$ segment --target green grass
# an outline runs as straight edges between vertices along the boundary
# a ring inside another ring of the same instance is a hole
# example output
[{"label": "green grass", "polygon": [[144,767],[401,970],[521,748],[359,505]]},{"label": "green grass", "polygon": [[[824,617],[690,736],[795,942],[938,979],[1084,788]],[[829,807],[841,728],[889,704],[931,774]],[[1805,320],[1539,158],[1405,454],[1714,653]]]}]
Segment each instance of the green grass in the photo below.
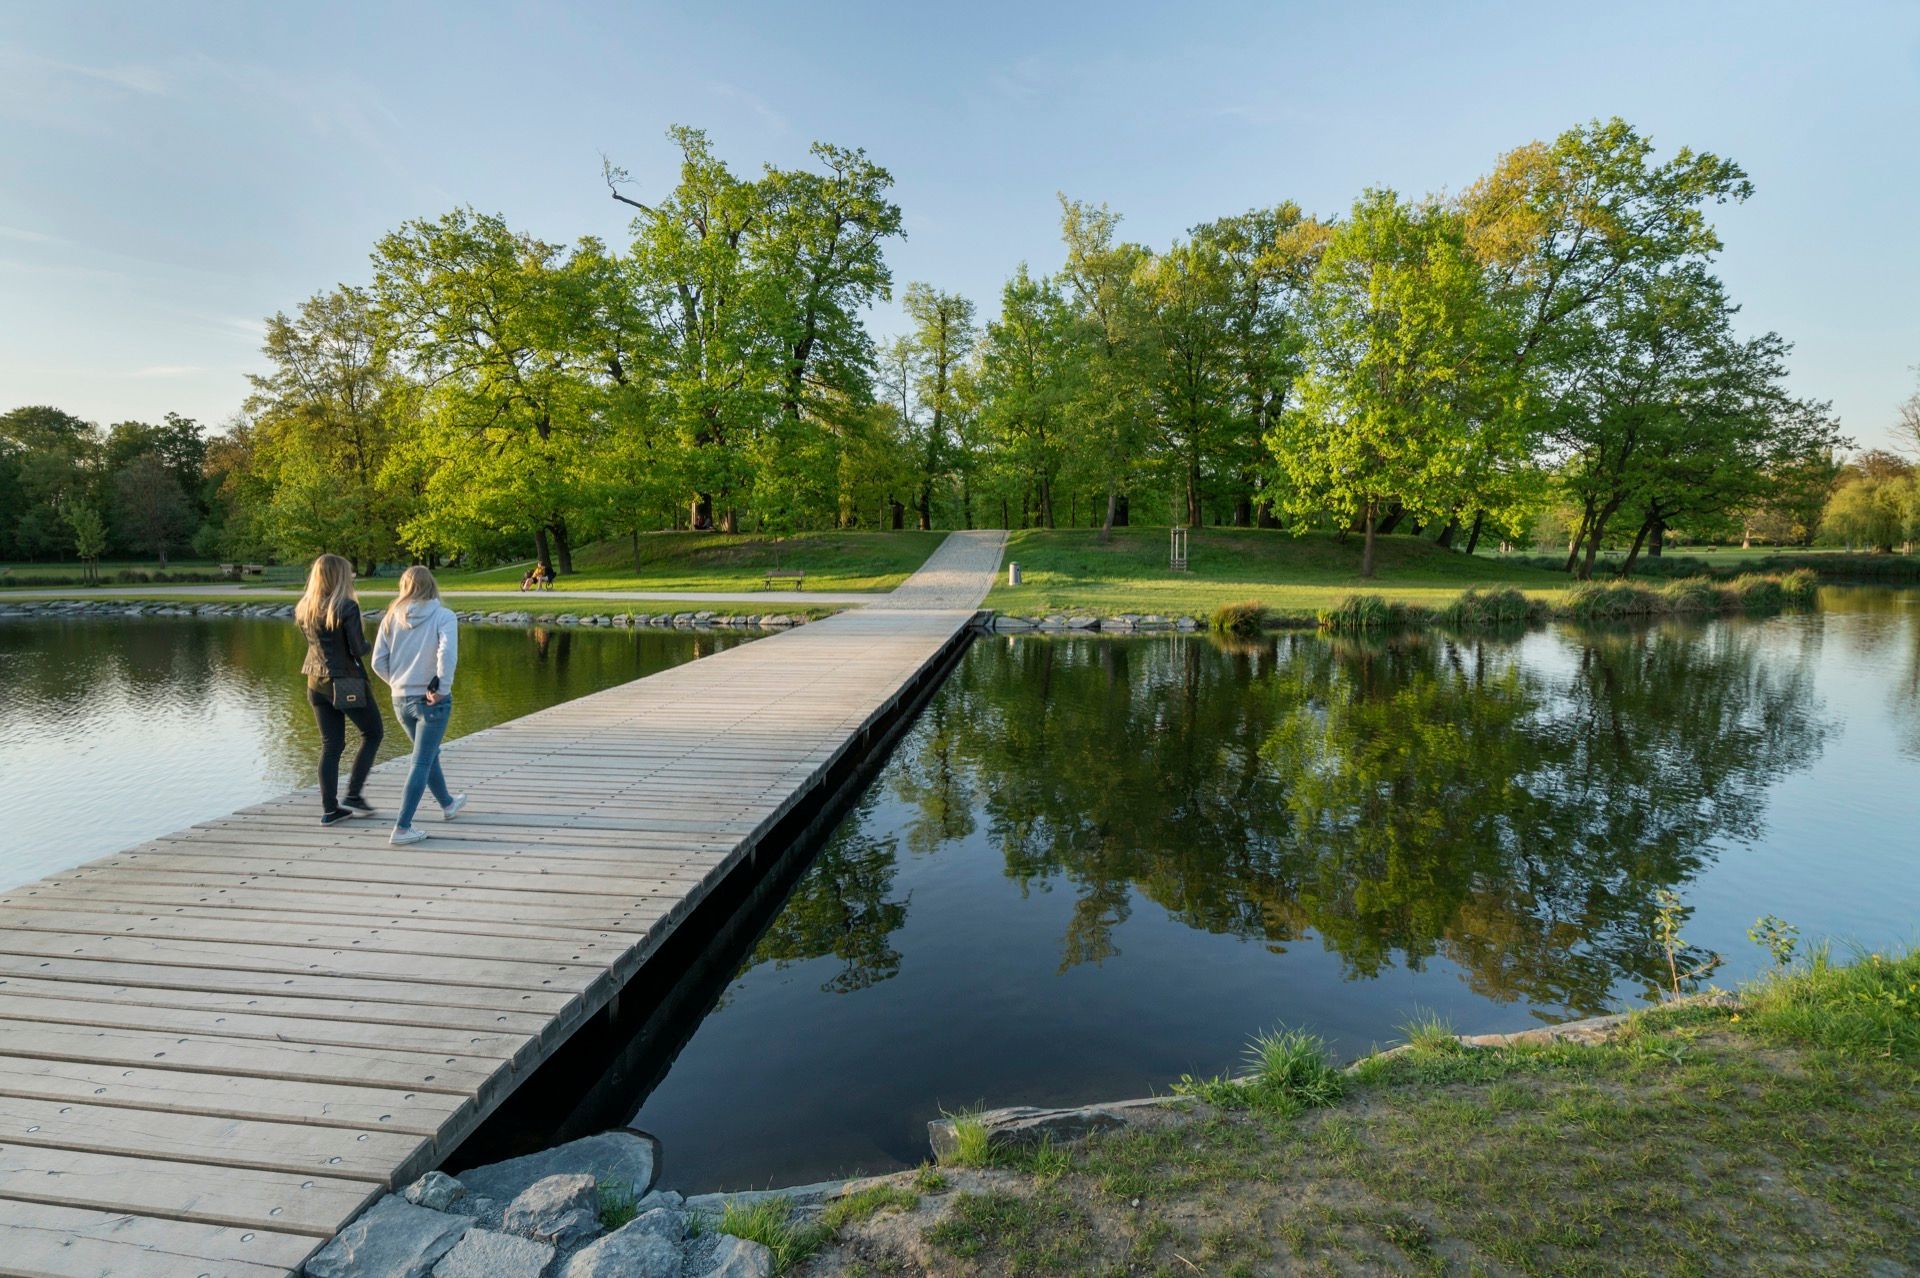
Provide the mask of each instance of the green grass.
[{"label": "green grass", "polygon": [[1565,589],[1566,577],[1551,570],[1483,555],[1467,556],[1412,537],[1390,536],[1377,542],[1377,576],[1370,581],[1359,577],[1360,541],[1327,533],[1292,534],[1278,529],[1199,528],[1190,533],[1190,572],[1176,573],[1168,568],[1168,531],[1163,528],[1122,528],[1104,545],[1094,530],[1025,530],[1011,533],[1006,558],[1022,565],[1023,585],[997,584],[985,606],[1016,616],[1147,614],[1205,616],[1226,604],[1259,603],[1287,621],[1307,622],[1361,588],[1394,602],[1438,609],[1469,588],[1511,588],[1534,598],[1551,599]]},{"label": "green grass", "polygon": [[617,1180],[605,1180],[598,1183],[598,1217],[602,1228],[610,1232],[618,1229],[635,1219],[638,1214],[638,1198],[629,1182]]},{"label": "green grass", "polygon": [[749,1204],[728,1202],[714,1229],[719,1232],[762,1244],[772,1254],[774,1274],[783,1274],[815,1252],[832,1237],[833,1229],[821,1221],[804,1221],[796,1215],[791,1199],[771,1196]]},{"label": "green grass", "polygon": [[1255,1036],[1246,1053],[1252,1072],[1242,1079],[1182,1077],[1173,1090],[1222,1109],[1252,1109],[1270,1113],[1291,1114],[1337,1102],[1345,1093],[1346,1077],[1330,1060],[1325,1041],[1305,1031],[1285,1028]]},{"label": "green grass", "polygon": [[[909,577],[947,536],[944,531],[901,532],[804,532],[786,536],[675,532],[642,534],[636,559],[633,538],[620,538],[579,548],[573,556],[575,573],[557,578],[557,588],[587,590],[736,591],[761,589],[768,569],[805,571],[802,589],[830,591],[888,591]],[[519,585],[530,561],[491,570],[440,575],[442,586],[450,590]]]},{"label": "green grass", "polygon": [[[859,1255],[875,1272],[971,1276],[1235,1273],[1613,1275],[1912,1273],[1920,1269],[1920,952],[1867,954],[1841,965],[1820,953],[1746,989],[1740,1008],[1700,1005],[1654,1008],[1633,1018],[1615,1040],[1598,1046],[1562,1042],[1467,1048],[1434,1016],[1418,1017],[1404,1029],[1410,1050],[1373,1058],[1341,1080],[1344,1094],[1318,1106],[1191,1108],[1062,1149],[1045,1176],[1014,1167],[978,1173],[921,1226],[922,1251],[893,1251],[851,1226],[838,1255]],[[1263,1075],[1312,1088],[1323,1059],[1306,1037],[1281,1034],[1259,1044]]]}]

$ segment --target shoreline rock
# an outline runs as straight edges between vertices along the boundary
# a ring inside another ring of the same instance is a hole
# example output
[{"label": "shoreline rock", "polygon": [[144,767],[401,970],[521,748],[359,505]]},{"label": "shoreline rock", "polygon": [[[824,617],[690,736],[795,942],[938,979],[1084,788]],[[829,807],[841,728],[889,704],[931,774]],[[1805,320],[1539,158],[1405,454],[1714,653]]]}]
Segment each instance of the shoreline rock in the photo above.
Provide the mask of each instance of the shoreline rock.
[{"label": "shoreline rock", "polygon": [[[707,611],[694,613],[538,614],[523,610],[454,610],[461,624],[529,628],[592,629],[598,628],[759,631],[778,631],[806,624],[809,618],[802,614],[723,614]],[[289,602],[175,603],[153,600],[71,599],[10,601],[0,597],[0,618],[104,618],[166,617],[291,619],[294,605]],[[363,614],[368,621],[376,621],[384,610],[372,607]],[[443,596],[450,604],[459,602],[456,597]]]}]

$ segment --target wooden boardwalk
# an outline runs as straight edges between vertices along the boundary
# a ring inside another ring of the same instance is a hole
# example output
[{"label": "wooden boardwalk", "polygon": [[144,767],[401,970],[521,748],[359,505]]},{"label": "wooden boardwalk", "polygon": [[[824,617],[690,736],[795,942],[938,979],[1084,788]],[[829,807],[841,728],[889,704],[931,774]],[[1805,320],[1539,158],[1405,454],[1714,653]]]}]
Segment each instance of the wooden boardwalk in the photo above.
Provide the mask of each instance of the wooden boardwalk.
[{"label": "wooden boardwalk", "polygon": [[[1004,533],[954,534],[909,582],[876,603],[465,737],[446,747],[449,782],[473,797],[458,823],[440,825],[427,804],[432,840],[401,849],[387,845],[388,820],[319,827],[311,791],[293,794],[0,894],[0,1275],[286,1276],[375,1196],[432,1168],[579,1025],[609,1002],[679,923],[825,775],[967,626],[999,563]],[[404,760],[377,768],[369,797],[390,814],[404,776]]]}]

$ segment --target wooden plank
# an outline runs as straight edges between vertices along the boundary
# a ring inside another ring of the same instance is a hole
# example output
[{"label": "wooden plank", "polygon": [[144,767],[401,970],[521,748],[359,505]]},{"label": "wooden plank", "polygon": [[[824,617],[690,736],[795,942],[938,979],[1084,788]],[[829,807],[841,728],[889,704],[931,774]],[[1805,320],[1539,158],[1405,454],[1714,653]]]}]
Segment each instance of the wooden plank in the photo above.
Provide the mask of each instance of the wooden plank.
[{"label": "wooden plank", "polygon": [[0,1142],[0,1216],[8,1215],[10,1201],[83,1208],[250,1229],[267,1228],[324,1239],[381,1192],[377,1184],[316,1174],[273,1172],[129,1156],[115,1153],[99,1154]]},{"label": "wooden plank", "polygon": [[355,1026],[371,1022],[459,1031],[530,1036],[540,1033],[552,1018],[542,1013],[500,1012],[425,1003],[390,1003],[318,997],[282,997],[187,989],[172,985],[145,986],[0,976],[0,994],[56,1000],[73,1000],[87,1005],[122,1004],[143,1009],[179,1008],[214,1013],[271,1016],[277,1015],[346,1022]]},{"label": "wooden plank", "polygon": [[317,1246],[313,1238],[260,1229],[250,1230],[34,1203],[10,1203],[0,1217],[0,1272],[42,1278],[277,1278],[296,1272]]},{"label": "wooden plank", "polygon": [[412,1163],[430,1138],[388,1130],[359,1130],[166,1112],[133,1110],[22,1098],[0,1097],[0,1145],[47,1147],[79,1152],[141,1156],[218,1166],[324,1175],[385,1185],[394,1168]]},{"label": "wooden plank", "polygon": [[238,1118],[397,1131],[432,1137],[473,1102],[469,1099],[389,1088],[214,1075],[44,1059],[0,1056],[0,1095]]},{"label": "wooden plank", "polygon": [[453,1053],[478,1059],[505,1061],[516,1058],[538,1032],[515,1034],[374,1022],[370,1023],[312,1018],[287,1013],[263,1014],[223,1010],[186,1009],[114,1002],[90,1002],[71,989],[56,998],[14,995],[9,986],[0,983],[0,1021],[32,1021],[66,1025],[148,1030],[206,1036],[250,1038],[323,1046],[352,1047],[396,1047],[424,1053]]},{"label": "wooden plank", "polygon": [[0,951],[0,977],[14,976],[128,984],[195,991],[271,996],[313,995],[327,998],[411,1004],[433,1001],[446,1006],[501,1013],[537,1012],[556,1017],[577,1003],[577,996],[563,991],[497,989],[483,986],[425,985],[371,978],[346,977],[325,973],[276,973],[243,969],[104,961],[82,958],[10,954]]}]

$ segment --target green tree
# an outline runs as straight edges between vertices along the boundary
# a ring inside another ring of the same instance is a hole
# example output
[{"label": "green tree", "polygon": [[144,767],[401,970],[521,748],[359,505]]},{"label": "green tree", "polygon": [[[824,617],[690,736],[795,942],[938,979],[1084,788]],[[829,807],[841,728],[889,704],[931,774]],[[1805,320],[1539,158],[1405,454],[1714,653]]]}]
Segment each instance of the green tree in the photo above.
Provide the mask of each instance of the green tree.
[{"label": "green tree", "polygon": [[86,565],[86,576],[89,581],[98,579],[98,560],[108,544],[108,534],[105,521],[94,507],[82,501],[73,501],[67,505],[62,514],[73,536],[75,553]]},{"label": "green tree", "polygon": [[541,565],[571,573],[574,524],[591,509],[591,474],[605,429],[605,348],[594,328],[594,300],[606,259],[596,241],[584,240],[573,253],[510,228],[503,219],[461,208],[434,221],[415,221],[381,240],[375,251],[374,297],[425,390],[423,429],[411,433],[384,473],[419,490],[420,506],[399,532],[416,552],[460,549],[490,537],[503,544],[532,544]]},{"label": "green tree", "polygon": [[1328,244],[1315,272],[1307,304],[1306,368],[1296,388],[1297,402],[1268,434],[1268,442],[1286,478],[1286,509],[1300,525],[1326,511],[1363,532],[1361,576],[1373,576],[1375,538],[1390,504],[1429,517],[1446,517],[1458,506],[1460,483],[1476,441],[1469,424],[1485,413],[1482,367],[1491,350],[1492,318],[1479,265],[1466,250],[1463,219],[1442,205],[1405,203],[1390,191],[1371,191],[1360,200]]},{"label": "green tree", "polygon": [[293,317],[279,312],[268,320],[263,348],[269,371],[249,377],[255,390],[247,405],[252,420],[251,461],[265,478],[268,497],[262,516],[269,537],[282,553],[299,559],[330,551],[348,557],[365,572],[400,551],[400,528],[413,512],[413,498],[390,467],[397,441],[417,430],[418,393],[392,365],[391,338],[371,297],[363,288],[343,287],[306,299]]},{"label": "green tree", "polygon": [[0,494],[11,498],[0,510],[0,536],[11,543],[13,552],[29,558],[58,557],[72,552],[72,532],[62,512],[70,501],[88,499],[94,489],[99,465],[100,440],[97,427],[57,408],[42,405],[21,407],[0,415]]},{"label": "green tree", "polygon": [[1039,527],[1056,527],[1056,488],[1071,438],[1066,420],[1074,403],[1082,399],[1085,349],[1074,331],[1074,321],[1054,280],[1033,278],[1023,264],[1003,289],[999,317],[987,325],[980,350],[980,385],[983,421],[994,453],[1021,494],[1021,526],[1027,524],[1029,508]]},{"label": "green tree", "polygon": [[122,542],[136,551],[152,554],[164,567],[169,550],[190,536],[195,525],[190,501],[171,468],[158,453],[150,452],[140,454],[118,469],[112,477],[114,526]]},{"label": "green tree", "polygon": [[960,295],[941,291],[923,283],[909,284],[902,300],[912,328],[908,341],[911,353],[914,396],[922,412],[917,422],[919,469],[914,503],[920,530],[933,527],[933,499],[936,488],[949,473],[956,443],[951,433],[962,406],[958,372],[970,355],[977,337],[974,303]]},{"label": "green tree", "polygon": [[1129,521],[1128,496],[1145,462],[1151,425],[1146,384],[1146,307],[1140,286],[1141,267],[1151,255],[1142,245],[1115,241],[1120,218],[1107,208],[1061,197],[1062,235],[1067,254],[1060,278],[1078,321],[1077,330],[1086,350],[1075,408],[1073,450],[1086,460],[1106,500],[1100,536],[1110,539],[1112,527]]}]

